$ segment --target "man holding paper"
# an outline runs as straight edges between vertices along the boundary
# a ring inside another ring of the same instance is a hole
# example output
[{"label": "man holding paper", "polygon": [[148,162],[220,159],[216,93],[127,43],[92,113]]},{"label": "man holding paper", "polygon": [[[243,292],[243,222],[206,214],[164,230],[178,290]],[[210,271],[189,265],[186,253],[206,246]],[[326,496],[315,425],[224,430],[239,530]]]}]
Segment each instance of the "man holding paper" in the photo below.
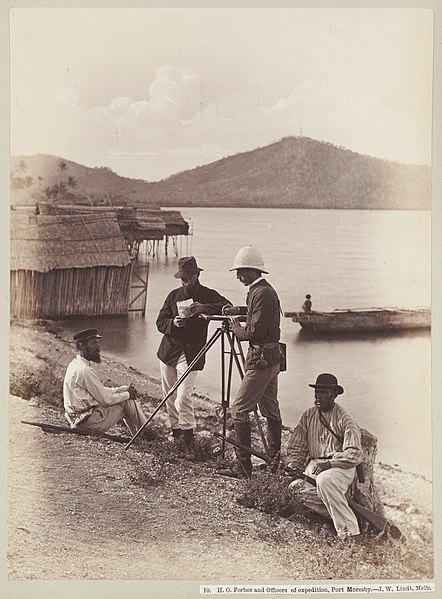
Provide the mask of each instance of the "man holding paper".
[{"label": "man holding paper", "polygon": [[[157,353],[160,363],[161,379],[163,392],[165,395],[181,376],[206,343],[209,321],[198,317],[202,314],[213,315],[222,313],[222,307],[232,304],[216,291],[202,285],[198,280],[201,270],[193,256],[178,259],[178,270],[173,277],[181,279],[182,285],[168,294],[157,318],[156,324],[163,337]],[[167,411],[174,439],[182,438],[184,442],[185,458],[192,460],[195,456],[193,445],[193,431],[196,426],[192,394],[197,371],[204,369],[205,358],[204,354],[195,364],[190,372],[178,387],[176,391],[166,402]]]}]

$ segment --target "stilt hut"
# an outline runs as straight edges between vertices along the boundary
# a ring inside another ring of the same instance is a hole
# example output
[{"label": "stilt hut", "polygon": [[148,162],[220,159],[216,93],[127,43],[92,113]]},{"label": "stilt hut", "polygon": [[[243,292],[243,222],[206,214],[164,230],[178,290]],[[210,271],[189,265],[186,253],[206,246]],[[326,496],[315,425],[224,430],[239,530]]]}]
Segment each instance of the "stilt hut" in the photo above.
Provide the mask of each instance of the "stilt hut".
[{"label": "stilt hut", "polygon": [[12,318],[47,318],[56,319],[80,316],[96,316],[127,315],[129,301],[132,265],[126,243],[114,213],[48,216],[44,215],[33,216],[11,212],[10,309]]}]

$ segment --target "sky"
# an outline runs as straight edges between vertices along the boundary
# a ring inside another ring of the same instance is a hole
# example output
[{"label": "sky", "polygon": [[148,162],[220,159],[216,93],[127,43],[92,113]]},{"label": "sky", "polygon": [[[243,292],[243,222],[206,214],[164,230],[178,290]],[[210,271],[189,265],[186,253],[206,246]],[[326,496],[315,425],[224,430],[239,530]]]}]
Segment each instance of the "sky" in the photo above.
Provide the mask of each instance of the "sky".
[{"label": "sky", "polygon": [[409,164],[431,164],[432,88],[432,10],[421,9],[182,8],[13,8],[10,14],[11,155],[51,154],[89,166],[107,166],[120,175],[152,181],[232,155],[269,144],[288,136],[305,136],[373,156]]}]

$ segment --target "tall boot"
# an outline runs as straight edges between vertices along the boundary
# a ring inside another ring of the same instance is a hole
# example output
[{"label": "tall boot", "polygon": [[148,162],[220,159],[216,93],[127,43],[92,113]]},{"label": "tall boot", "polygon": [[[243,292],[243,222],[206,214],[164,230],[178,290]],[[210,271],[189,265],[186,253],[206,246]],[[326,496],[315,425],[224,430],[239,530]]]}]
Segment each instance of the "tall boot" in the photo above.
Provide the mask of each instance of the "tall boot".
[{"label": "tall boot", "polygon": [[184,443],[184,454],[185,459],[191,461],[195,461],[196,457],[194,446],[194,440],[193,429],[182,430],[182,436]]},{"label": "tall boot", "polygon": [[282,426],[282,422],[279,420],[267,418],[267,442],[268,448],[267,453],[269,457],[272,461],[270,467],[272,471],[276,471],[279,466],[280,456],[281,442]]},{"label": "tall boot", "polygon": [[[252,466],[250,454],[238,448],[235,448],[237,459],[235,467],[231,469],[227,469],[219,471],[219,474],[235,478],[250,478],[252,473]],[[250,421],[242,422],[234,420],[235,441],[240,444],[247,447],[251,447],[251,432]]]}]

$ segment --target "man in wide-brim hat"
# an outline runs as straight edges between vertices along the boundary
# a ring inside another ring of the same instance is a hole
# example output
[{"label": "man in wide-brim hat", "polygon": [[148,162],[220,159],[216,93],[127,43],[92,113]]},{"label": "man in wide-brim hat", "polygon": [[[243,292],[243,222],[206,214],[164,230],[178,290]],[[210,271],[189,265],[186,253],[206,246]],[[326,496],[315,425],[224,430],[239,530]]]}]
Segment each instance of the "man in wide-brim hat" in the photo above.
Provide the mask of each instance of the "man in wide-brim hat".
[{"label": "man in wide-brim hat", "polygon": [[[200,273],[203,269],[198,267],[195,256],[179,257],[177,271],[173,276],[181,281],[181,286],[171,291],[167,296],[157,318],[157,328],[163,335],[157,354],[160,361],[162,388],[165,395],[182,375],[187,371],[189,366],[206,343],[209,321],[199,317],[202,314],[212,315],[221,314],[223,306],[232,304],[215,290],[202,286],[199,280]],[[197,372],[203,369],[205,364],[204,354],[193,366],[176,390],[166,402],[172,438],[184,440],[185,459],[193,460],[195,456],[193,438],[196,425],[192,394]],[[182,313],[180,307],[185,304]]]},{"label": "man in wide-brim hat", "polygon": [[[65,374],[63,388],[64,405],[66,417],[73,429],[78,426],[93,431],[104,432],[110,429],[118,422],[124,419],[133,436],[147,419],[135,400],[137,392],[133,385],[125,385],[118,387],[105,387],[92,366],[101,362],[100,347],[99,339],[102,338],[94,327],[76,332],[73,337],[78,353],[68,366]],[[144,437],[150,439],[155,437],[154,433],[145,429]]]},{"label": "man in wide-brim hat", "polygon": [[285,461],[287,466],[316,479],[316,488],[309,483],[299,479],[294,480],[289,486],[303,503],[323,516],[332,518],[338,537],[343,538],[354,537],[360,534],[357,518],[349,506],[346,494],[355,477],[356,467],[362,462],[363,454],[360,429],[350,414],[335,401],[337,396],[344,393],[344,389],[338,382],[336,376],[330,373],[321,373],[314,384],[309,384],[315,391],[315,406],[304,411],[289,441]]}]

